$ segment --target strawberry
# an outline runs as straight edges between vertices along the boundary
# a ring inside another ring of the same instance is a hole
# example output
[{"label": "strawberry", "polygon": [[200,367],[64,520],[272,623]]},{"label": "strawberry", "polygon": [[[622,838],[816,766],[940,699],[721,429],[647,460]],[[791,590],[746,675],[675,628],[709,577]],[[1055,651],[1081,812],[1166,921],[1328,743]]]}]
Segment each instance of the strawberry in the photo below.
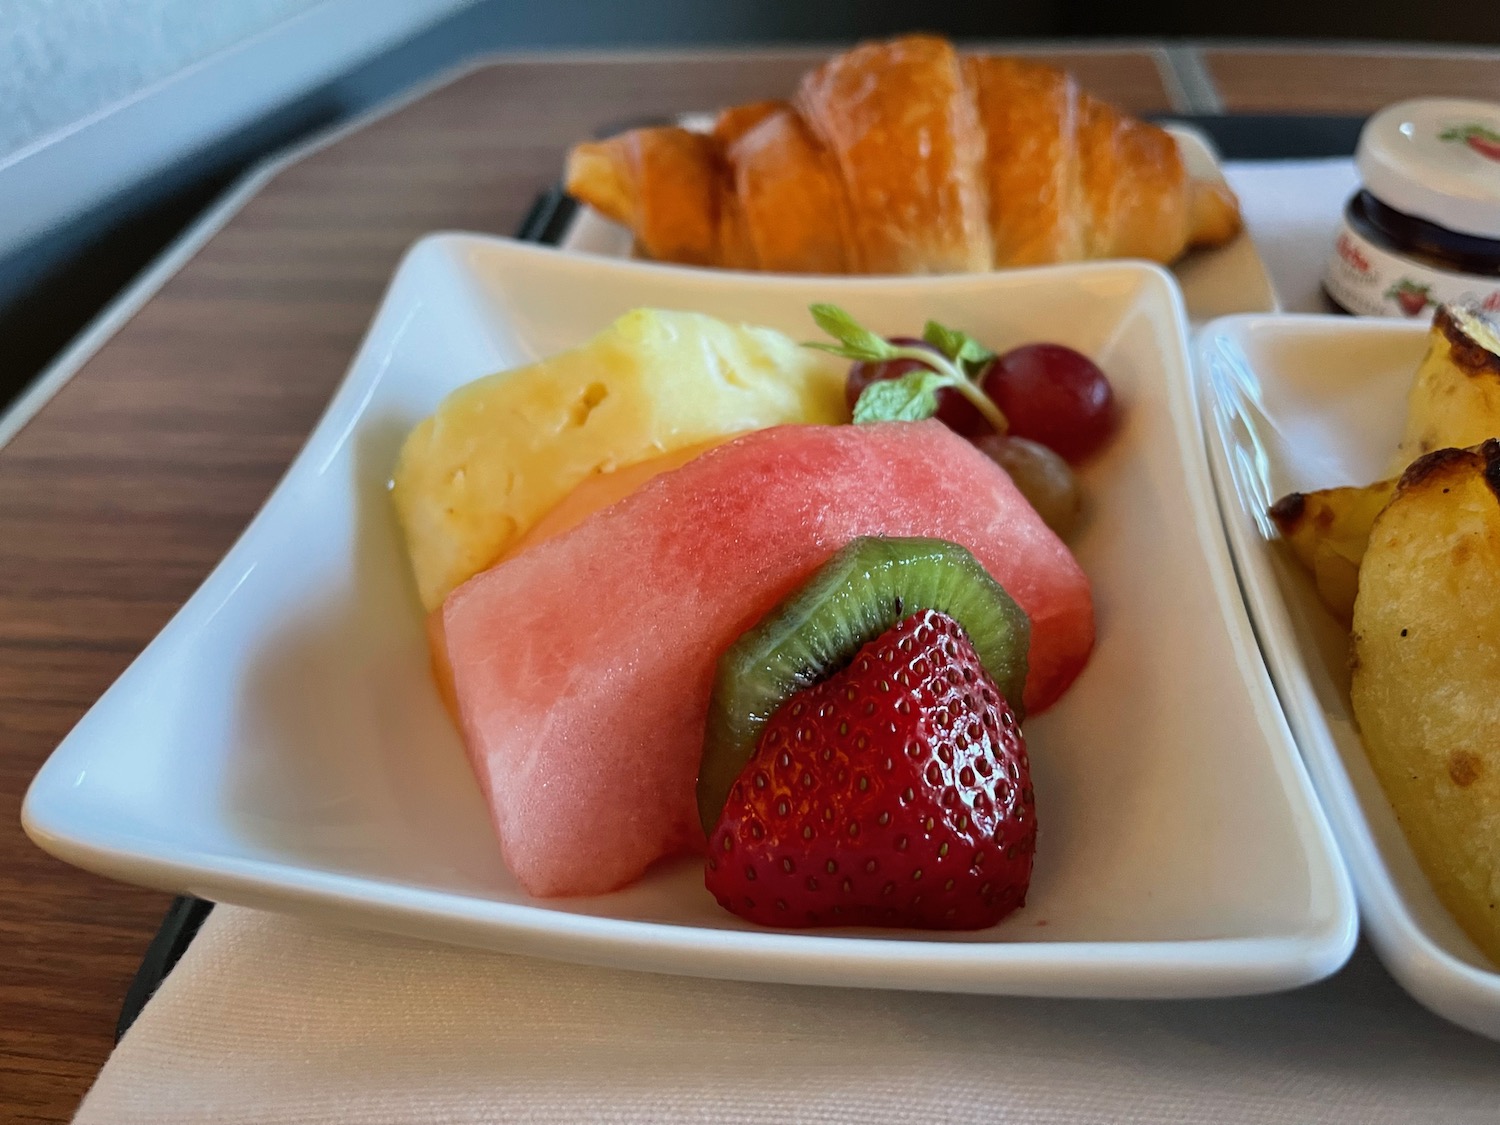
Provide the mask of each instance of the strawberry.
[{"label": "strawberry", "polygon": [[906,618],[859,651],[846,669],[790,697],[767,722],[755,753],[737,779],[709,841],[705,883],[723,907],[756,923],[782,927],[869,925],[972,930],[990,926],[1024,903],[1032,867],[1036,827],[1027,753],[1019,726],[960,625],[942,612],[924,610]]}]

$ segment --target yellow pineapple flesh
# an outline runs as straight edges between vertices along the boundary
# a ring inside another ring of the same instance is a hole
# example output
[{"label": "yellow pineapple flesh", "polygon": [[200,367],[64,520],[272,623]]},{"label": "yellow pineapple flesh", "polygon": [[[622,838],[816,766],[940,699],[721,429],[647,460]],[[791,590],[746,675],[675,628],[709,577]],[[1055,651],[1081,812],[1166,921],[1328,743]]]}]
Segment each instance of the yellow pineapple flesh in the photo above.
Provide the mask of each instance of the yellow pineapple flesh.
[{"label": "yellow pineapple flesh", "polygon": [[485,377],[454,391],[406,439],[393,477],[392,492],[424,608],[436,609],[452,589],[505,556],[537,522],[584,480],[686,447],[716,442],[738,433],[784,423],[832,424],[847,420],[840,365],[770,329],[730,324],[701,314],[643,309],[628,313],[584,345],[529,366]]}]

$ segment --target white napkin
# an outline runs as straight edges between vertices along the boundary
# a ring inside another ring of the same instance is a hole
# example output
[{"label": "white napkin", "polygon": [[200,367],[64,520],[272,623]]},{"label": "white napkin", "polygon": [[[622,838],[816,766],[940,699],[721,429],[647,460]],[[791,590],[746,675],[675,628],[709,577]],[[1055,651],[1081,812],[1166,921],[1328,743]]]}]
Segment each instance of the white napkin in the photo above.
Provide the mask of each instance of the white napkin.
[{"label": "white napkin", "polygon": [[[1500,1115],[1500,1048],[1432,1017],[1405,996],[1365,950],[1331,981],[1285,995],[1247,1000],[1139,1003],[1023,1000],[753,985],[610,971],[432,945],[221,905],[106,1065],[76,1118],[83,1125],[451,1125],[484,1122],[842,1122],[1192,1123],[1263,1125],[1495,1122]],[[1232,166],[1228,172],[1287,309],[1317,310],[1317,277],[1354,175],[1348,161]]]},{"label": "white napkin", "polygon": [[1328,312],[1319,287],[1322,271],[1332,250],[1340,217],[1346,202],[1358,186],[1358,176],[1350,159],[1339,159],[1228,164],[1225,175],[1240,198],[1246,224],[1268,268],[1285,312]]}]

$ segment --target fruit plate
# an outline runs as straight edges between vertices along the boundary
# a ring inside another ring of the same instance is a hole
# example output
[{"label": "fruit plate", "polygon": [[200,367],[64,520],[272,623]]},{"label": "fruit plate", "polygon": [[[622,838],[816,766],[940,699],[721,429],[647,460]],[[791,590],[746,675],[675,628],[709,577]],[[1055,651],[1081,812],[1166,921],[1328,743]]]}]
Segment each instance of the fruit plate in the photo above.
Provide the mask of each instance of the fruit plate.
[{"label": "fruit plate", "polygon": [[1264,513],[1271,502],[1288,492],[1378,480],[1402,432],[1407,388],[1426,347],[1427,324],[1339,317],[1232,317],[1207,326],[1197,338],[1197,368],[1208,447],[1227,534],[1258,637],[1286,713],[1352,875],[1370,942],[1393,975],[1420,1003],[1469,1029],[1500,1039],[1500,975],[1453,921],[1430,890],[1366,757],[1349,705],[1348,634],[1322,606],[1310,581],[1271,540],[1274,532]]},{"label": "fruit plate", "polygon": [[[1280,306],[1265,265],[1248,231],[1243,231],[1225,247],[1192,252],[1170,268],[1180,284],[1189,319],[1197,323],[1236,313],[1277,312]],[[630,257],[633,253],[633,236],[629,230],[607,219],[588,206],[580,206],[558,243],[566,250],[617,257]],[[1223,173],[1210,140],[1202,132],[1183,125],[1168,124],[1164,127],[1175,137],[1189,172],[1200,179],[1224,180]],[[708,130],[713,119],[705,115],[688,115],[680,120],[684,127]]]},{"label": "fruit plate", "polygon": [[[1217,519],[1189,384],[1185,319],[1170,275],[1150,265],[1116,263],[936,279],[798,279],[703,271],[595,258],[494,238],[437,234],[415,245],[401,265],[345,382],[271,499],[200,590],[59,747],[33,783],[23,812],[27,830],[46,850],[105,875],[246,905],[301,911],[420,936],[621,967],[771,981],[1088,997],[1220,996],[1286,988],[1332,973],[1350,953],[1356,929],[1352,892],[1260,661]],[[1029,904],[991,931],[946,935],[898,931],[779,932],[756,929],[717,908],[694,862],[661,865],[631,889],[590,899],[536,901],[521,893],[503,865],[480,795],[427,674],[420,613],[385,487],[402,436],[451,389],[477,376],[579,343],[632,306],[683,307],[810,336],[809,302],[834,300],[878,330],[892,333],[930,316],[968,328],[996,347],[1044,337],[1094,354],[1117,383],[1126,418],[1113,444],[1082,474],[1093,504],[1076,549],[1094,583],[1101,630],[1092,663],[1062,703],[1029,725],[1042,841]]]}]

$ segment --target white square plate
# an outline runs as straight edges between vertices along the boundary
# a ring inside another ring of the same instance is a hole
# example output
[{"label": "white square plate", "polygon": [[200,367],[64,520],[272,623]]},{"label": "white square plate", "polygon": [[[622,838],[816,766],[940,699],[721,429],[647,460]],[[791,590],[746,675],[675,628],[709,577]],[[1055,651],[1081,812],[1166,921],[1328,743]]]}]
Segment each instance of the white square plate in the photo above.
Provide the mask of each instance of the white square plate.
[{"label": "white square plate", "polygon": [[[1350,952],[1356,929],[1352,894],[1255,647],[1218,522],[1190,389],[1183,312],[1169,275],[1149,265],[1113,264],[941,279],[777,279],[590,258],[498,239],[451,235],[426,238],[405,259],[344,384],[272,498],[209,580],[53,754],[27,796],[25,824],[39,844],[74,863],[125,879],[250,905],[303,910],[411,934],[639,969],[777,981],[1074,996],[1182,996],[1256,992],[1297,985],[1334,971]],[[1093,513],[1075,546],[1098,599],[1099,643],[1090,665],[1062,703],[1028,726],[1041,827],[1039,856],[1028,906],[991,931],[952,935],[871,931],[783,933],[752,928],[716,907],[694,862],[665,865],[628,890],[591,899],[535,901],[522,894],[505,869],[467,763],[428,678],[419,611],[385,486],[403,435],[453,388],[480,375],[579,343],[632,306],[684,307],[811,336],[808,303],[836,300],[879,331],[909,330],[928,316],[963,326],[999,349],[1029,339],[1058,339],[1096,356],[1114,379],[1126,411],[1120,435],[1084,475]]]},{"label": "white square plate", "polygon": [[1197,339],[1198,369],[1210,455],[1226,528],[1255,627],[1283,705],[1354,879],[1367,932],[1386,966],[1410,993],[1434,1011],[1472,1030],[1500,1038],[1500,976],[1441,906],[1417,864],[1365,754],[1349,703],[1348,634],[1320,604],[1311,580],[1272,541],[1276,535],[1265,514],[1269,504],[1287,492],[1370,482],[1382,476],[1404,426],[1406,394],[1426,346],[1427,324],[1334,317],[1232,317],[1206,327]]},{"label": "white square plate", "polygon": [[[1180,285],[1189,318],[1196,324],[1235,313],[1274,312],[1280,308],[1268,271],[1248,230],[1243,230],[1225,246],[1192,252],[1170,267]],[[588,206],[581,206],[559,243],[566,250],[624,258],[633,255],[633,236],[629,230],[608,220]],[[1211,143],[1204,133],[1186,126],[1169,124],[1164,127],[1176,140],[1188,172],[1199,179],[1224,181],[1224,176]],[[686,127],[708,131],[713,119],[708,115],[689,115],[679,120]]]}]

